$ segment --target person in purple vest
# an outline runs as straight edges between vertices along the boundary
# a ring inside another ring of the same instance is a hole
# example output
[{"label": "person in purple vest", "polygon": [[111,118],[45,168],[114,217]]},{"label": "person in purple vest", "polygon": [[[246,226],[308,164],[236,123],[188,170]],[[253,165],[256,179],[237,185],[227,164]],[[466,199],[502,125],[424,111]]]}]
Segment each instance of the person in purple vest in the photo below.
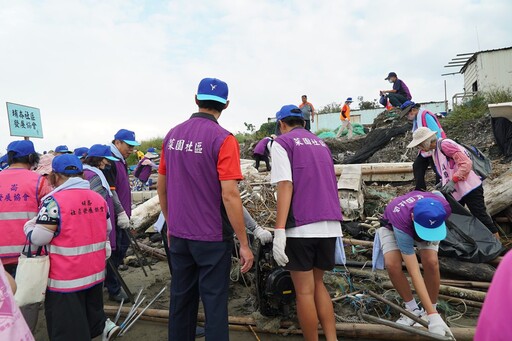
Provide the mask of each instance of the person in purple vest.
[{"label": "person in purple vest", "polygon": [[[119,267],[122,263],[129,245],[129,240],[125,229],[130,226],[129,219],[131,215],[131,191],[126,160],[133,152],[135,146],[141,145],[136,140],[134,132],[126,129],[120,129],[115,135],[110,147],[112,154],[118,161],[111,161],[112,166],[106,167],[102,170],[109,184],[111,189],[118,197],[124,211],[116,211],[115,238],[116,249],[112,253],[111,260],[114,266]],[[109,295],[109,299],[120,303],[123,298],[126,303],[130,300],[121,288],[120,284],[111,269],[107,266],[107,274],[105,282]]]},{"label": "person in purple vest", "polygon": [[[88,154],[83,161],[83,175],[84,179],[89,181],[90,185],[90,189],[101,195],[105,200],[109,209],[111,226],[115,226],[116,221],[115,219],[116,213],[124,212],[124,210],[115,191],[111,191],[110,187],[102,171],[110,164],[109,161],[117,161],[118,159],[112,156],[109,145],[94,144],[89,150],[88,148]],[[115,229],[112,229],[109,235],[109,238],[111,250],[116,250],[116,234]]]},{"label": "person in purple vest", "polygon": [[[440,123],[435,114],[425,109],[421,109],[419,104],[408,100],[400,106],[402,117],[407,115],[407,119],[413,123],[412,133],[421,127],[426,127],[433,131],[435,131],[438,138],[446,138],[446,135]],[[426,191],[427,188],[425,180],[425,173],[429,166],[433,169],[436,174],[436,184],[440,182],[441,178],[436,172],[434,162],[432,158],[432,152],[419,151],[419,152],[413,164],[413,173],[416,184],[415,189]]]},{"label": "person in purple vest", "polygon": [[[439,292],[440,278],[439,266],[437,253],[440,241],[446,238],[446,229],[445,220],[451,213],[450,205],[442,195],[428,192],[413,191],[394,199],[386,206],[382,220],[384,226],[379,228],[375,236],[373,264],[375,268],[382,268],[374,265],[378,263],[378,259],[383,254],[385,266],[394,287],[405,303],[406,310],[421,318],[428,320],[430,332],[443,335],[452,333],[436,310]],[[408,281],[402,269],[402,259],[410,275],[416,292],[419,297],[424,309],[420,308],[414,298]],[[396,322],[400,324],[411,326],[416,322],[403,314]],[[423,279],[415,252],[414,246],[418,247],[424,272]]]},{"label": "person in purple vest", "polygon": [[399,107],[405,102],[412,99],[409,89],[405,83],[402,80],[398,79],[396,72],[390,72],[385,79],[386,80],[393,84],[392,89],[386,90],[381,90],[380,93],[381,96],[386,96],[393,107]]},{"label": "person in purple vest", "polygon": [[261,161],[265,161],[267,171],[270,171],[271,169],[269,158],[270,150],[273,141],[273,137],[265,137],[259,141],[254,148],[253,153],[253,157],[255,160],[255,168],[259,170],[259,166]]},{"label": "person in purple vest", "polygon": [[492,219],[488,213],[485,205],[484,192],[481,178],[473,171],[472,162],[466,149],[454,141],[449,139],[438,138],[436,132],[426,127],[419,127],[413,134],[413,140],[409,143],[408,148],[419,147],[420,151],[431,152],[437,172],[441,175],[440,191],[447,195],[450,195],[461,204],[467,206],[472,215],[481,221],[499,241],[499,235],[498,230]]},{"label": "person in purple vest", "polygon": [[233,233],[236,233],[240,247],[240,264],[242,273],[247,272],[252,266],[254,257],[249,247],[245,228],[238,182],[242,177],[240,166],[240,152],[238,143],[235,137],[219,125],[217,120],[228,106],[228,88],[226,83],[216,78],[205,78],[199,83],[196,99],[198,110],[189,119],[170,130],[163,141],[157,186],[161,209],[168,226],[170,259],[172,268],[171,293],[169,313],[169,340],[192,341],[195,337],[199,297],[203,304],[206,317],[205,334],[207,340],[224,341],[229,340],[228,317],[227,302],[233,245]]},{"label": "person in purple vest", "polygon": [[271,173],[271,182],[277,185],[277,216],[274,234],[273,249],[274,258],[278,265],[283,266],[289,271],[295,288],[298,318],[305,340],[318,340],[318,321],[320,321],[327,341],[336,341],[336,331],[333,306],[330,296],[323,282],[324,271],[332,270],[335,264],[335,250],[336,238],[342,236],[341,226],[342,216],[338,195],[337,184],[331,153],[325,142],[304,128],[305,122],[301,111],[296,105],[284,105],[276,115],[280,135],[274,141],[271,151],[273,166]]}]

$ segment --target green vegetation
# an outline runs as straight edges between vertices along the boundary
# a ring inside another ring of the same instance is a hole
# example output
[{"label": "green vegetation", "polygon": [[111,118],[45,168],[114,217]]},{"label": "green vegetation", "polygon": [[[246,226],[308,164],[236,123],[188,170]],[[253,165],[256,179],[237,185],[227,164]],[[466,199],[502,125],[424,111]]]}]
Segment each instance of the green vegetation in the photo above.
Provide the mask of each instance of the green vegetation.
[{"label": "green vegetation", "polygon": [[444,121],[443,125],[450,126],[457,126],[466,121],[481,118],[488,112],[488,104],[491,104],[512,101],[512,91],[509,89],[495,89],[488,92],[484,92],[465,101],[459,105],[455,105],[452,111]]},{"label": "green vegetation", "polygon": [[324,106],[319,110],[318,110],[317,114],[325,114],[337,112],[341,112],[341,104],[335,103],[337,102],[333,102]]},{"label": "green vegetation", "polygon": [[[134,148],[140,150],[145,153],[146,153],[147,149],[151,147],[155,148],[158,152],[160,152],[162,147],[163,139],[162,137],[158,137],[147,140],[141,141],[141,146]],[[136,165],[138,162],[137,156],[135,154],[131,154],[126,160],[128,165]]]}]

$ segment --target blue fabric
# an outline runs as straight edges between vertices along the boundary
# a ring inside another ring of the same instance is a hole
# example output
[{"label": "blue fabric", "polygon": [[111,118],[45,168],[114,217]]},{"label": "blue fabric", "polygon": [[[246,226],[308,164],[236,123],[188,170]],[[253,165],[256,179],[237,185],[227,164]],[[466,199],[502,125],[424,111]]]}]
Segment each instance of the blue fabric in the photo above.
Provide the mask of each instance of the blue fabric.
[{"label": "blue fabric", "polygon": [[438,125],[435,119],[435,118],[428,114],[427,114],[425,118],[426,120],[427,126],[431,131],[435,131],[438,139],[442,138],[441,132],[442,132],[441,128]]},{"label": "blue fabric", "polygon": [[214,78],[203,78],[198,86],[197,97],[198,100],[211,100],[219,102],[225,104],[227,103],[228,93],[228,87],[226,83],[218,79]]},{"label": "blue fabric", "polygon": [[383,270],[385,267],[383,250],[382,249],[380,238],[380,234],[377,232],[375,235],[374,240],[372,256],[372,271],[375,271],[376,269]]},{"label": "blue fabric", "polygon": [[346,263],[346,258],[345,251],[343,245],[342,237],[338,237],[336,238],[335,251],[335,264],[340,265],[345,265]]},{"label": "blue fabric", "polygon": [[393,228],[394,233],[396,241],[396,242],[402,254],[411,255],[415,253],[414,248],[414,239],[408,234],[394,227]]},{"label": "blue fabric", "polygon": [[290,105],[286,105],[281,108],[276,114],[276,120],[278,121],[290,116],[295,117],[304,118],[303,111],[296,106],[291,104]]}]

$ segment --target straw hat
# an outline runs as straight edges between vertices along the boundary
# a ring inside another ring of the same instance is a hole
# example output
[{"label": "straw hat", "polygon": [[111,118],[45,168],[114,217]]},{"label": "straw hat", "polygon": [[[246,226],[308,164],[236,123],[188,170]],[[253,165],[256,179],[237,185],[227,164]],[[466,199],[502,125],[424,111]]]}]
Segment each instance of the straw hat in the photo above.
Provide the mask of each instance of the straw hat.
[{"label": "straw hat", "polygon": [[421,127],[414,131],[413,134],[413,139],[407,146],[407,148],[412,148],[417,146],[436,134],[437,133],[433,131],[426,127]]}]

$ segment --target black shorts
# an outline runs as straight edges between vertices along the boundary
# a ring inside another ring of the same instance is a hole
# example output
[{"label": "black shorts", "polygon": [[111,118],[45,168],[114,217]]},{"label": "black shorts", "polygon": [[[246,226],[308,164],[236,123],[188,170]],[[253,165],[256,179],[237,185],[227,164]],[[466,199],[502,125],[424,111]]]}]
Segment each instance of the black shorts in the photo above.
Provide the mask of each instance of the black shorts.
[{"label": "black shorts", "polygon": [[328,271],[333,269],[335,265],[335,251],[336,237],[332,237],[330,238],[287,238],[285,252],[288,257],[289,261],[285,267],[285,269],[292,271],[309,271],[315,268]]}]

